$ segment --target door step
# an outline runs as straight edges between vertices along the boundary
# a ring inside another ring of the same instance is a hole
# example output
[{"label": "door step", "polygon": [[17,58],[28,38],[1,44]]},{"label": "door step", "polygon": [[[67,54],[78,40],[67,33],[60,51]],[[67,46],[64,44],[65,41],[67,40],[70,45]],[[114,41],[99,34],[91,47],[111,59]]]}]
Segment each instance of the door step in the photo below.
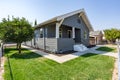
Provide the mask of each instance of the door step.
[{"label": "door step", "polygon": [[74,51],[80,51],[80,52],[88,50],[88,49],[85,45],[81,44],[77,44],[75,45],[74,46]]}]

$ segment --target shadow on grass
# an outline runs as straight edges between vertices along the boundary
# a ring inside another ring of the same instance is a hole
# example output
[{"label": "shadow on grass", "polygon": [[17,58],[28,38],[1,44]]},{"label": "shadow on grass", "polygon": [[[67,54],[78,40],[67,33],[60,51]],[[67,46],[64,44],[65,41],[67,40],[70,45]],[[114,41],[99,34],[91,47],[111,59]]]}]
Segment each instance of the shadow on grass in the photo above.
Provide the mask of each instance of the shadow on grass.
[{"label": "shadow on grass", "polygon": [[35,53],[31,52],[26,52],[24,53],[19,54],[17,53],[10,55],[10,58],[21,59],[30,59],[34,58],[43,57]]},{"label": "shadow on grass", "polygon": [[[5,54],[9,54],[10,51],[17,51],[17,49],[15,48],[7,48],[4,50]],[[24,51],[28,49],[23,48],[20,50]]]},{"label": "shadow on grass", "polygon": [[33,52],[31,52],[28,50],[24,48],[22,48],[22,52],[23,53],[19,54],[16,48],[6,48],[5,51],[5,55],[9,55],[9,58],[22,59],[30,59],[34,58],[43,57]]},{"label": "shadow on grass", "polygon": [[29,50],[22,48],[22,52],[23,53],[19,54],[16,48],[6,48],[5,51],[5,55],[7,59],[9,69],[10,77],[11,79],[9,80],[15,80],[13,76],[13,73],[10,59],[14,58],[17,59],[31,59],[41,57],[43,57],[35,53],[29,51]]},{"label": "shadow on grass", "polygon": [[114,48],[106,47],[101,47],[95,50],[104,51],[110,52],[116,50]]},{"label": "shadow on grass", "polygon": [[10,62],[8,55],[7,56],[8,64],[10,72],[11,80],[14,80],[13,75],[13,74]]},{"label": "shadow on grass", "polygon": [[88,53],[80,56],[83,57],[89,57],[99,55],[97,54],[92,53]]}]

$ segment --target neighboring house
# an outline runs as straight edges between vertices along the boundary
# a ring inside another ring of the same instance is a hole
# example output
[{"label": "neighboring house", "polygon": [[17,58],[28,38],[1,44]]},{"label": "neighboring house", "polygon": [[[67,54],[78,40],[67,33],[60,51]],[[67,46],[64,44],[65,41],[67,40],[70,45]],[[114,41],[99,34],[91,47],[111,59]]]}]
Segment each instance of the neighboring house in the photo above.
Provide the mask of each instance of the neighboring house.
[{"label": "neighboring house", "polygon": [[90,32],[90,45],[93,45],[102,44],[103,39],[103,35],[102,31],[94,31]]},{"label": "neighboring house", "polygon": [[61,52],[69,51],[73,50],[73,46],[76,44],[84,44],[85,46],[89,46],[89,32],[92,31],[93,31],[93,29],[90,23],[84,10],[85,9],[81,9],[76,11],[75,11],[59,16],[56,17],[44,22],[39,24],[35,26],[35,38],[30,42],[31,41],[27,42],[26,43],[26,44],[33,47],[42,49],[58,53],[63,53]]}]

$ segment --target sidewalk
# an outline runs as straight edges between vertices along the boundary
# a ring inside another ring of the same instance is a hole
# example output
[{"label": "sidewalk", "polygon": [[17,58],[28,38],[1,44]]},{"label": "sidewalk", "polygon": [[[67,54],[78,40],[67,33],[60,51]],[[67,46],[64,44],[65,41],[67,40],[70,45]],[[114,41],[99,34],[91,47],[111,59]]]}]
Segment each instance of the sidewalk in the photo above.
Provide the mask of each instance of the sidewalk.
[{"label": "sidewalk", "polygon": [[22,45],[22,47],[30,50],[33,52],[34,52],[42,56],[55,61],[59,63],[62,63],[70,60],[78,57],[81,55],[88,53],[92,53],[104,55],[111,56],[117,58],[117,52],[116,54],[111,52],[98,51],[94,49],[98,48],[98,46],[87,50],[82,52],[77,52],[70,54],[65,55],[63,56],[59,56],[52,54],[47,53],[36,49],[34,49],[30,47]]},{"label": "sidewalk", "polygon": [[4,70],[4,60],[2,56],[1,47],[0,48],[0,58],[1,62],[0,67],[0,80],[4,80],[2,76],[3,76]]}]

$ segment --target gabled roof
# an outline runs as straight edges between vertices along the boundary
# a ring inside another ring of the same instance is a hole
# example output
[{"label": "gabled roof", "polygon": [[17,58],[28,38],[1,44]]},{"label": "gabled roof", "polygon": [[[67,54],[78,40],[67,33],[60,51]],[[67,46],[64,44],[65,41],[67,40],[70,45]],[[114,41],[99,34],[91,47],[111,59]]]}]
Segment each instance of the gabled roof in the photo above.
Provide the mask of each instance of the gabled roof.
[{"label": "gabled roof", "polygon": [[102,31],[91,31],[90,34],[91,37],[94,36],[104,35],[102,33]]},{"label": "gabled roof", "polygon": [[46,21],[39,24],[34,27],[40,27],[50,23],[57,22],[58,22],[68,17],[72,16],[76,14],[80,14],[80,17],[81,15],[85,23],[90,31],[93,31],[93,29],[91,25],[85,12],[84,9],[80,9],[75,11],[62,15],[58,16]]}]

